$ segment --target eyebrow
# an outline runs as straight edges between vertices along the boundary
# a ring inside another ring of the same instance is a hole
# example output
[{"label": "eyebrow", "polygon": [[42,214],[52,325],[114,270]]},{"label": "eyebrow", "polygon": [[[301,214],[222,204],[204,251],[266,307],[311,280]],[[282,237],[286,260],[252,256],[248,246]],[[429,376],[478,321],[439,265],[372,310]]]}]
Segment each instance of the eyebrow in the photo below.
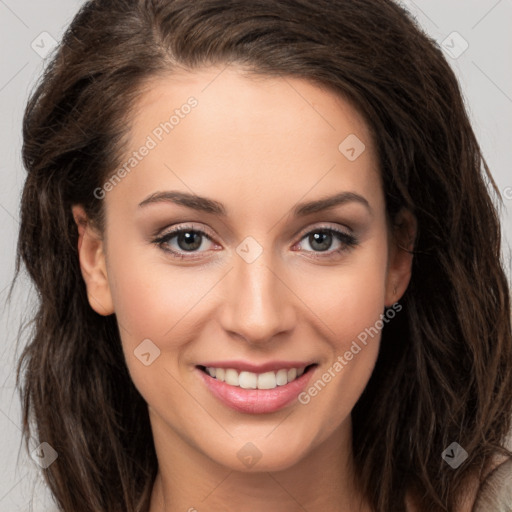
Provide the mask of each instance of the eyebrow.
[{"label": "eyebrow", "polygon": [[[223,217],[227,216],[227,211],[223,204],[215,200],[184,192],[174,191],[155,192],[149,196],[140,203],[138,207],[144,207],[151,204],[163,202],[168,202],[183,206],[192,209]],[[364,206],[372,213],[372,209],[366,198],[354,192],[342,192],[335,195],[308,202],[298,203],[292,210],[292,216],[301,217],[332,208],[336,206],[352,202],[356,202]]]}]

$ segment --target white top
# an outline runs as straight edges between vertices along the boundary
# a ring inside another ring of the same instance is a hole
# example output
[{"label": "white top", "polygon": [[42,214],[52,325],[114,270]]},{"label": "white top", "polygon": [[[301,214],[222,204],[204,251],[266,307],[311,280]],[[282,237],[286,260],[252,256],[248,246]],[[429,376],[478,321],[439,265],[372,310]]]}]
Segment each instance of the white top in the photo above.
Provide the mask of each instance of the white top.
[{"label": "white top", "polygon": [[496,467],[487,477],[482,484],[477,496],[472,512],[512,512],[512,458],[508,460]]}]

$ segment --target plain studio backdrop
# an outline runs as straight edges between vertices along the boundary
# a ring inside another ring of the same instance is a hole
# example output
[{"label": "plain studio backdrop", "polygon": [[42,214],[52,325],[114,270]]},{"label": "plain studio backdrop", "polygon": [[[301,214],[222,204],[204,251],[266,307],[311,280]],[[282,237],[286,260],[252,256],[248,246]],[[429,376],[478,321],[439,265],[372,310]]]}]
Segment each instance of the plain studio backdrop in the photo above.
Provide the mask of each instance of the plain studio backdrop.
[{"label": "plain studio backdrop", "polygon": [[[76,0],[0,0],[0,40],[1,52],[0,83],[0,180],[0,227],[1,233],[0,274],[1,335],[0,364],[0,512],[28,511],[32,503],[34,512],[49,512],[54,510],[49,494],[38,475],[36,464],[21,446],[20,405],[15,383],[16,340],[20,321],[32,315],[35,297],[24,274],[9,306],[5,304],[14,269],[15,251],[19,222],[19,200],[25,174],[21,161],[21,124],[24,107],[32,87],[44,68],[46,58],[83,2]],[[410,0],[403,2],[423,27],[443,48],[460,81],[472,121],[487,161],[504,199],[503,226],[504,255],[510,280],[510,247],[512,243],[512,99],[512,48],[512,0]]]}]

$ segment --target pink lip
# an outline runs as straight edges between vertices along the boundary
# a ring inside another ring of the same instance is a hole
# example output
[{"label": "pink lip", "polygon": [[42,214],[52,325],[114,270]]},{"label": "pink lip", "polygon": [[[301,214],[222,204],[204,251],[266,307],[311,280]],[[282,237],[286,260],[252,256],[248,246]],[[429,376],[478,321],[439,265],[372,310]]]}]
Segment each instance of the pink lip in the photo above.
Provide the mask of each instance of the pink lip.
[{"label": "pink lip", "polygon": [[[305,388],[315,370],[316,367],[311,368],[301,376],[290,383],[268,390],[251,390],[229,385],[210,376],[200,369],[196,368],[197,372],[213,395],[226,405],[235,410],[245,413],[257,414],[270,413],[277,411],[292,402]],[[222,366],[211,365],[215,367],[228,367]],[[278,369],[285,368],[281,365]]]},{"label": "pink lip", "polygon": [[218,368],[235,369],[238,371],[247,371],[255,373],[264,373],[270,371],[277,371],[281,369],[300,368],[306,367],[314,363],[314,361],[305,362],[301,361],[271,361],[259,365],[249,362],[238,360],[232,361],[216,361],[203,363],[199,366]]}]

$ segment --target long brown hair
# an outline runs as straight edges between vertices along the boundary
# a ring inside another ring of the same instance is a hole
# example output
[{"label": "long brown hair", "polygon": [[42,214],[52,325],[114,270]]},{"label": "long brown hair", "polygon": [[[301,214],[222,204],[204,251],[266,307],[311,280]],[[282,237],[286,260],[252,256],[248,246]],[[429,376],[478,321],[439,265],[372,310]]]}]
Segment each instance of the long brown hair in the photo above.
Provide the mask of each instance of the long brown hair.
[{"label": "long brown hair", "polygon": [[[104,229],[103,204],[93,193],[120,166],[133,105],[150,77],[211,64],[235,64],[262,75],[301,77],[334,91],[353,103],[369,124],[377,146],[389,219],[405,206],[414,213],[418,223],[412,278],[402,301],[403,312],[385,327],[376,368],[353,412],[353,446],[358,480],[376,512],[403,512],[405,491],[416,491],[422,511],[454,511],[470,475],[480,475],[495,452],[502,450],[512,423],[512,343],[509,289],[500,254],[500,227],[494,200],[500,198],[468,119],[458,82],[437,44],[421,31],[407,11],[391,0],[98,0],[86,2],[71,24],[26,107],[23,128],[23,161],[28,173],[23,191],[16,274],[23,262],[37,288],[40,300],[30,339],[21,356],[17,375],[22,403],[26,442],[35,427],[38,439],[48,442],[60,456],[43,474],[58,504],[65,512],[147,511],[157,465],[146,404],[132,383],[124,361],[115,316],[101,317],[90,308],[79,266],[76,227],[71,212],[72,204],[82,204],[91,220]],[[467,451],[468,459],[455,471],[441,458],[442,451],[455,440]]]}]

